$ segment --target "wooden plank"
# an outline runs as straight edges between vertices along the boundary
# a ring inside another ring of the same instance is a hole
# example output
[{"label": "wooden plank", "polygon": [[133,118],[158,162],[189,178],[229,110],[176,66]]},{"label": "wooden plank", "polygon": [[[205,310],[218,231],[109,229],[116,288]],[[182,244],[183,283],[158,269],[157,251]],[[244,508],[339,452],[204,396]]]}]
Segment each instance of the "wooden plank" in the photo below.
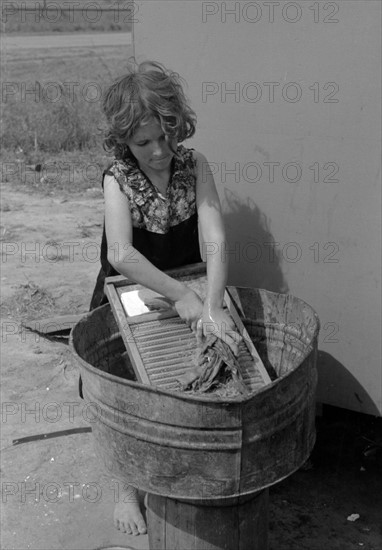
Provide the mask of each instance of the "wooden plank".
[{"label": "wooden plank", "polygon": [[107,279],[105,285],[105,290],[115,317],[119,326],[122,337],[136,375],[139,382],[150,385],[150,381],[148,377],[145,369],[132,332],[127,321],[127,316],[121,302],[113,283],[109,283]]},{"label": "wooden plank", "polygon": [[238,505],[236,499],[227,499],[208,501],[208,495],[199,501],[178,500],[149,493],[147,501],[147,510],[149,546],[151,550],[179,549],[184,550],[215,550],[219,549],[240,550],[266,550],[268,546],[268,488],[260,493],[256,493]]},{"label": "wooden plank", "polygon": [[240,317],[232,300],[228,290],[225,290],[224,299],[228,309],[250,353],[254,359],[257,368],[263,379],[265,386],[271,383],[270,377],[245,327]]},{"label": "wooden plank", "polygon": [[42,334],[57,334],[69,332],[80,320],[85,314],[85,313],[82,314],[57,316],[55,317],[23,322],[23,326],[33,331],[38,332]]},{"label": "wooden plank", "polygon": [[[206,274],[206,264],[202,262],[198,262],[200,263],[191,264],[187,266],[170,269],[165,271],[166,275],[172,276],[177,279],[189,275]],[[109,284],[113,284],[116,288],[135,285],[137,288],[141,288],[142,286],[134,281],[128,279],[122,275],[115,275],[117,276],[107,277],[105,285]]]},{"label": "wooden plank", "polygon": [[201,274],[206,274],[206,263],[202,262],[198,262],[200,263],[190,264],[183,267],[171,269],[165,272],[171,276],[176,274],[176,278],[180,278],[185,276]]}]

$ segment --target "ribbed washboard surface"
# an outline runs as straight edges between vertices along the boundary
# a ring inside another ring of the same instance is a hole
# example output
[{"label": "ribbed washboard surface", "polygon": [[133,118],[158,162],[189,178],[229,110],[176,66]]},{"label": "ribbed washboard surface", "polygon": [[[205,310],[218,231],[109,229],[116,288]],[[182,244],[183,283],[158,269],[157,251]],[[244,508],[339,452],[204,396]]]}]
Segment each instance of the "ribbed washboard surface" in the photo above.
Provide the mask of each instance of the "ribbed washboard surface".
[{"label": "ribbed washboard surface", "polygon": [[[177,316],[170,318],[145,322],[130,326],[135,345],[140,356],[150,383],[162,389],[173,391],[179,390],[180,385],[177,381],[178,377],[194,367],[197,353],[196,346],[196,339],[192,330]],[[253,392],[266,385],[260,372],[256,367],[255,361],[243,341],[240,345],[238,358],[244,382],[250,391]]]},{"label": "ribbed washboard surface", "polygon": [[[195,335],[187,324],[172,310],[151,312],[133,316],[129,316],[123,306],[121,297],[123,293],[136,290],[140,292],[144,290],[142,286],[131,283],[121,276],[106,278],[105,291],[109,299],[110,303],[138,381],[144,384],[152,385],[165,390],[180,391],[180,383],[177,381],[178,377],[195,367],[198,353]],[[238,359],[244,381],[250,392],[255,392],[272,381],[258,353],[245,328],[229,292],[225,290],[224,303],[236,326],[237,330],[244,338],[240,345]],[[196,264],[169,272],[173,277],[183,281],[204,300],[207,286],[205,264]]]}]

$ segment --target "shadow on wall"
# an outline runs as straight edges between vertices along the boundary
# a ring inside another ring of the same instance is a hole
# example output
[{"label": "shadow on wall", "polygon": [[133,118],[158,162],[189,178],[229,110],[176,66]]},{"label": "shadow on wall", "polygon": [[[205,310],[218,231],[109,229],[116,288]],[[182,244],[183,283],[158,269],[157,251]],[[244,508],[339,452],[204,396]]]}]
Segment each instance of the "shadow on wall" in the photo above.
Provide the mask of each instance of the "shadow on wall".
[{"label": "shadow on wall", "polygon": [[275,245],[275,240],[270,231],[268,220],[251,198],[244,200],[230,190],[226,190],[222,201],[222,205],[229,249],[221,252],[229,263],[229,271],[228,280],[230,285],[246,286],[265,289],[273,292],[288,293],[288,286],[282,272],[280,254]]},{"label": "shadow on wall", "polygon": [[326,403],[359,412],[380,416],[382,413],[378,410],[377,406],[366,391],[344,365],[327,352],[319,350],[317,361],[318,378],[317,397],[318,402]]},{"label": "shadow on wall", "polygon": [[[281,266],[282,257],[275,245],[275,240],[269,228],[269,221],[250,197],[244,200],[230,190],[226,190],[222,202],[223,212],[229,247],[226,251],[222,251],[229,263],[228,284],[234,286],[244,286],[263,289],[279,293],[288,293],[288,285],[284,277]],[[376,404],[366,391],[344,365],[327,352],[319,350],[317,363],[318,373],[318,380],[317,401],[360,412],[380,416],[381,414]]]}]

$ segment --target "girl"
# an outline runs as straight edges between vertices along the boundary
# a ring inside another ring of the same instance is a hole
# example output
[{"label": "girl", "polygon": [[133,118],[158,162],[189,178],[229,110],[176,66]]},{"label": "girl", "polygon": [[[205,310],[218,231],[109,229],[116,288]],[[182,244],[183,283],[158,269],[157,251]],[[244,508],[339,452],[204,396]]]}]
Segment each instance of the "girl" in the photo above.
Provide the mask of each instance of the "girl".
[{"label": "girl", "polygon": [[[159,63],[147,61],[113,83],[104,97],[103,108],[109,126],[104,145],[106,150],[114,154],[114,162],[104,174],[105,223],[101,249],[101,269],[91,303],[91,310],[107,301],[103,291],[105,277],[120,274],[157,292],[172,301],[177,312],[201,338],[204,323],[214,323],[217,332],[237,352],[238,337],[231,319],[223,310],[223,298],[227,275],[227,264],[224,253],[225,235],[220,205],[213,178],[205,157],[200,153],[184,147],[181,143],[195,134],[196,116],[187,103],[178,74],[168,70]],[[207,255],[208,290],[204,304],[196,293],[184,284],[167,275],[164,270],[201,261],[198,233],[198,223],[204,243],[214,243],[213,250],[218,252]],[[114,516],[116,527],[130,534],[146,533],[146,529],[135,492],[130,486],[117,505]]]}]

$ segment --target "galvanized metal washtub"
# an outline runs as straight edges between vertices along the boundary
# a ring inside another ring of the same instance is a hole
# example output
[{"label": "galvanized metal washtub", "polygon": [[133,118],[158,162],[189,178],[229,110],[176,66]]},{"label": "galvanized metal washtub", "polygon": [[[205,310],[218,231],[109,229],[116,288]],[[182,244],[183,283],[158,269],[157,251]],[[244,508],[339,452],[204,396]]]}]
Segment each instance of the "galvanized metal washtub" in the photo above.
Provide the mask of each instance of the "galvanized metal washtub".
[{"label": "galvanized metal washtub", "polygon": [[295,297],[252,288],[231,287],[230,290],[243,321],[264,362],[278,376],[270,385],[244,399],[236,398],[221,402],[208,395],[198,396],[160,390],[133,381],[124,362],[119,359],[125,348],[110,306],[106,305],[91,312],[74,327],[71,336],[71,346],[79,362],[83,383],[85,399],[93,404],[95,421],[93,427],[97,452],[111,474],[152,494],[199,503],[235,499],[256,493],[278,482],[298,469],[307,460],[315,441],[314,429],[317,343],[319,324],[317,315],[309,305]]}]

